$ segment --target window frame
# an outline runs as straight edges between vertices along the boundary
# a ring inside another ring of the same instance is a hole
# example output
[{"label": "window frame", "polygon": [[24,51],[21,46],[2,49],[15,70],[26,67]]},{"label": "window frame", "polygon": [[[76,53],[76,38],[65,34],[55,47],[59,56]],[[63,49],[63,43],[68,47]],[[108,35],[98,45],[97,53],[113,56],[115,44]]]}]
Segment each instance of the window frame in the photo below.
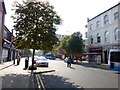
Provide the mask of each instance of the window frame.
[{"label": "window frame", "polygon": [[109,23],[109,19],[108,15],[105,15],[104,18],[104,23],[105,25]]},{"label": "window frame", "polygon": [[105,37],[105,41],[106,43],[109,42],[109,32],[107,31],[104,33]]},{"label": "window frame", "polygon": [[115,12],[114,15],[114,21],[118,20],[119,18],[119,12]]},{"label": "window frame", "polygon": [[97,43],[101,43],[101,36],[98,32],[97,37]]},{"label": "window frame", "polygon": [[93,36],[91,36],[90,39],[91,44],[93,44]]},{"label": "window frame", "polygon": [[114,37],[115,41],[118,40],[120,40],[120,31],[117,27],[114,31]]},{"label": "window frame", "polygon": [[90,24],[90,30],[93,30],[93,24]]},{"label": "window frame", "polygon": [[99,28],[100,26],[100,21],[97,21],[96,23],[96,27]]}]

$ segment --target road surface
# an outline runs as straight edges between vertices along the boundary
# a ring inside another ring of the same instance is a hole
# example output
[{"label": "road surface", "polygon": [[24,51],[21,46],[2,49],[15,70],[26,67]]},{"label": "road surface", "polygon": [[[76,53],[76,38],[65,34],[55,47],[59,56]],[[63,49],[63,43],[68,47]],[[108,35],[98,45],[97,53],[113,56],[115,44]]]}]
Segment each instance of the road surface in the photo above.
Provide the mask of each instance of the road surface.
[{"label": "road surface", "polygon": [[120,74],[118,74],[114,71],[100,69],[98,68],[94,68],[81,65],[74,64],[73,63],[71,68],[69,68],[67,67],[65,62],[61,60],[49,60],[49,67],[47,68],[42,68],[40,69],[44,71],[47,70],[47,71],[51,70],[51,72],[46,72],[41,74],[42,79],[44,83],[47,88],[118,88],[118,75]]}]

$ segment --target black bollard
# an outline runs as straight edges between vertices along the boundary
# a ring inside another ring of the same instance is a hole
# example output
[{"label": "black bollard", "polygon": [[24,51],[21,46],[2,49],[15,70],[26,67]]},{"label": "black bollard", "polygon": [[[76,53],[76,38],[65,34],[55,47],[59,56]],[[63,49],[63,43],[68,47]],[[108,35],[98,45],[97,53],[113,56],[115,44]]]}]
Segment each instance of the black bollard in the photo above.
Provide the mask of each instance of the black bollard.
[{"label": "black bollard", "polygon": [[28,63],[29,59],[28,56],[25,60],[25,69],[29,68],[28,67],[28,65],[29,61]]}]

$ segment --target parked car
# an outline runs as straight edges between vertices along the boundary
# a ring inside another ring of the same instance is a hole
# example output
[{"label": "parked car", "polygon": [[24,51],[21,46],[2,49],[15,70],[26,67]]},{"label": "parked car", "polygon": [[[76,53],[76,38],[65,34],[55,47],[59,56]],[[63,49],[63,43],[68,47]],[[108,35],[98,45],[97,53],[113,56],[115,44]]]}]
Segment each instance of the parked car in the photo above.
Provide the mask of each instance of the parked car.
[{"label": "parked car", "polygon": [[41,56],[37,58],[36,63],[37,67],[41,67],[44,66],[48,67],[48,59],[47,59],[43,56]]},{"label": "parked car", "polygon": [[45,57],[48,59],[53,60],[55,60],[55,56],[51,53],[46,53]]},{"label": "parked car", "polygon": [[36,61],[40,58],[38,56],[34,56],[34,63],[36,63]]}]

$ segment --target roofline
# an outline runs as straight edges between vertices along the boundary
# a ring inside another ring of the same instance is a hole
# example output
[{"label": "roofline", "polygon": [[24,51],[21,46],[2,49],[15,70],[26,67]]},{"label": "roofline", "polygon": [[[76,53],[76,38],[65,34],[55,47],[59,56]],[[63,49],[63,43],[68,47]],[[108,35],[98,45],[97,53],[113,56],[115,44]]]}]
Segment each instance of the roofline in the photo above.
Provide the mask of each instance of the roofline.
[{"label": "roofline", "polygon": [[2,2],[4,11],[5,14],[7,14],[4,2]]},{"label": "roofline", "polygon": [[88,22],[96,18],[106,12],[112,9],[120,4],[120,1],[119,3],[110,8],[105,11],[101,13],[89,20],[88,21]]}]

